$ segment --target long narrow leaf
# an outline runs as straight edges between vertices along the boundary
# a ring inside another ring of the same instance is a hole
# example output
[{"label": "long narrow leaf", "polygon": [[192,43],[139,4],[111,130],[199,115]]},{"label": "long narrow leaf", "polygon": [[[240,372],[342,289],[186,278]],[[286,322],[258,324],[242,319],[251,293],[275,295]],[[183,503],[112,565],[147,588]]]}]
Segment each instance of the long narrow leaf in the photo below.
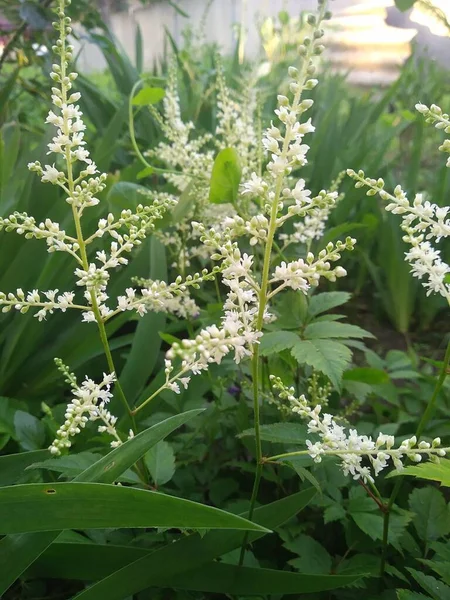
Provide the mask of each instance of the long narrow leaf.
[{"label": "long narrow leaf", "polygon": [[[243,538],[242,533],[234,531],[212,531],[202,538],[197,534],[185,537],[150,554],[124,567],[77,595],[76,600],[97,600],[104,598],[111,600],[121,600],[153,585],[162,578],[174,577],[191,569],[195,569],[207,564],[212,560],[241,546]],[[317,492],[312,488],[256,509],[254,515],[254,521],[270,529],[275,528],[302,510],[311,500]],[[252,542],[264,535],[260,532],[249,532],[248,541]]]},{"label": "long narrow leaf", "polygon": [[[125,471],[141,458],[150,448],[173,431],[201,412],[201,410],[192,410],[169,418],[147,429],[111,452],[86,470],[75,479],[75,481],[96,481],[106,483],[112,483]],[[30,533],[18,536],[5,536],[0,542],[0,564],[7,565],[0,570],[0,598],[14,582],[42,553],[58,536],[58,532],[45,532],[43,533]]]}]

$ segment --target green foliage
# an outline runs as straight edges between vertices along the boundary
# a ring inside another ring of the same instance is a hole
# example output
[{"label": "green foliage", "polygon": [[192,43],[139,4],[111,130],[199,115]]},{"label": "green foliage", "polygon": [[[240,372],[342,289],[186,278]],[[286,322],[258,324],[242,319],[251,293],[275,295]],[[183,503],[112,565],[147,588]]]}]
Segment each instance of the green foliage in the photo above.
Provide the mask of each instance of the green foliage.
[{"label": "green foliage", "polygon": [[236,151],[232,148],[225,148],[218,153],[215,159],[211,177],[209,199],[213,204],[231,203],[235,203],[237,198],[238,190],[241,179],[241,168],[239,158]]}]

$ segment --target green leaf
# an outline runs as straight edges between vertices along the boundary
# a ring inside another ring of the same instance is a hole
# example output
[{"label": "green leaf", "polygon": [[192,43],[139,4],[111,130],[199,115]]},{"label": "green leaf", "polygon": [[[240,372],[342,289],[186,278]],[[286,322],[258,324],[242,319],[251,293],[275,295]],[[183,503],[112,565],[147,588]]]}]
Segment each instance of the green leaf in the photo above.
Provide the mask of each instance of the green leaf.
[{"label": "green leaf", "polygon": [[304,337],[307,339],[318,339],[341,338],[373,338],[374,336],[370,333],[359,327],[354,325],[336,322],[314,322],[306,326],[304,333]]},{"label": "green leaf", "polygon": [[308,302],[307,298],[303,293],[298,291],[289,290],[282,294],[276,305],[276,311],[278,316],[277,321],[277,326],[281,329],[299,329],[304,325],[308,310]]},{"label": "green leaf", "polygon": [[384,370],[368,367],[361,367],[348,370],[344,373],[343,378],[346,381],[352,381],[365,383],[371,385],[378,385],[382,384],[389,383],[390,379],[388,374]]},{"label": "green leaf", "polygon": [[36,462],[50,456],[48,450],[40,450],[36,451],[26,452],[4,456],[0,456],[0,486],[4,486],[13,484],[22,476],[25,469]]},{"label": "green leaf", "polygon": [[191,181],[183,191],[179,197],[178,201],[172,212],[172,222],[176,224],[180,222],[189,212],[193,206],[195,202],[196,198],[196,191],[195,182]]},{"label": "green leaf", "polygon": [[218,153],[213,166],[210,184],[209,202],[217,204],[228,203],[235,203],[237,199],[239,186],[242,172],[238,155],[234,148],[225,148]]},{"label": "green leaf", "polygon": [[397,599],[400,600],[430,600],[430,596],[426,596],[422,594],[405,589],[398,589],[396,590],[397,594]]},{"label": "green leaf", "polygon": [[[383,540],[383,518],[381,514],[375,513],[352,511],[351,514],[352,518],[361,530],[374,540]],[[399,540],[405,531],[408,524],[411,520],[412,515],[403,510],[402,513],[398,513],[392,512],[390,520],[388,542],[393,545],[397,544]]]},{"label": "green leaf", "polygon": [[45,441],[45,429],[43,424],[35,416],[23,411],[19,410],[15,412],[14,419],[14,424],[16,437],[20,444],[25,450],[29,451],[41,449]]},{"label": "green leaf", "polygon": [[450,587],[441,582],[435,578],[431,576],[418,571],[407,567],[407,569],[411,574],[418,584],[435,600],[448,600],[450,597]]},{"label": "green leaf", "polygon": [[294,344],[300,340],[298,335],[289,331],[275,331],[273,332],[264,333],[259,348],[260,356],[268,356],[275,353],[279,353],[284,350],[291,348]]},{"label": "green leaf", "polygon": [[331,340],[315,339],[317,340],[305,340],[297,342],[291,350],[293,357],[301,364],[307,364],[326,375],[337,389],[339,389],[343,373],[349,365],[351,361],[352,353],[344,344]]},{"label": "green leaf", "polygon": [[79,452],[81,453],[49,458],[49,459],[31,464],[27,469],[45,469],[59,473],[64,474],[64,477],[73,478],[79,475],[89,467],[96,463],[103,456],[89,452]]},{"label": "green leaf", "polygon": [[142,106],[153,105],[159,102],[164,98],[165,94],[165,90],[161,88],[146,86],[141,89],[132,100],[132,104],[136,106]]},{"label": "green leaf", "polygon": [[[306,438],[307,430],[305,425],[294,423],[275,423],[268,425],[261,425],[260,430],[261,440],[274,443],[281,443],[291,445],[303,444]],[[252,428],[244,431],[237,435],[238,438],[253,436],[255,435],[255,430]]]},{"label": "green leaf", "polygon": [[[150,312],[139,319],[133,338],[131,348],[124,366],[120,374],[120,382],[125,395],[131,404],[135,402],[145,386],[151,375],[159,357],[161,346],[161,339],[157,332],[164,327],[166,320],[164,313]],[[153,280],[167,280],[166,248],[156,236],[152,236],[149,241],[149,268],[148,277]]]},{"label": "green leaf", "polygon": [[147,188],[130,182],[120,181],[112,186],[108,192],[107,200],[111,207],[121,211],[125,209],[135,209],[137,205],[145,203],[146,199],[145,195],[141,192],[146,192]]},{"label": "green leaf", "polygon": [[323,292],[325,293],[316,294],[311,297],[309,307],[308,313],[311,318],[317,315],[344,304],[350,300],[351,294],[347,292]]},{"label": "green leaf", "polygon": [[446,535],[450,532],[450,514],[448,510],[447,504],[441,492],[435,488],[429,486],[427,487],[413,490],[409,497],[409,507],[415,514],[413,522],[417,532],[421,539],[428,543]]},{"label": "green leaf", "polygon": [[178,589],[215,593],[222,595],[258,595],[281,594],[302,594],[318,592],[339,588],[351,584],[359,579],[364,575],[350,576],[328,575],[306,575],[270,569],[263,569],[213,562],[199,569],[187,572],[174,578],[170,577],[163,581],[159,580],[158,585],[162,587],[171,587]]},{"label": "green leaf", "polygon": [[11,534],[44,531],[59,531],[64,529],[127,528],[165,527],[169,528],[204,528],[260,530],[259,526],[247,520],[218,509],[175,497],[135,488],[93,483],[82,483],[78,482],[58,483],[48,484],[27,484],[0,488],[0,534]]},{"label": "green leaf", "polygon": [[[93,481],[111,483],[119,479],[121,475],[141,458],[148,449],[182,425],[203,411],[199,409],[186,412],[169,418],[147,429],[114,450],[87,469],[77,477],[75,481]],[[0,563],[4,567],[0,572],[0,597],[35,559],[57,538],[59,532],[46,532],[42,533],[33,533],[16,536],[9,535],[0,540]]]},{"label": "green leaf", "polygon": [[[212,560],[241,546],[243,539],[242,533],[234,531],[210,531],[203,538],[196,534],[182,538],[175,542],[161,548],[112,574],[76,596],[76,600],[98,600],[103,597],[109,600],[121,600],[153,585],[160,577],[169,578],[207,564]],[[311,500],[315,494],[315,490],[311,488],[265,506],[257,508],[254,513],[254,521],[269,528],[274,529],[302,510]],[[258,532],[249,532],[248,541],[253,542],[265,534]]]},{"label": "green leaf", "polygon": [[426,462],[419,465],[413,465],[405,467],[402,471],[393,471],[386,477],[407,476],[412,476],[428,480],[437,481],[443,486],[450,487],[450,459],[440,459],[440,463],[436,464],[431,462]]},{"label": "green leaf", "polygon": [[321,544],[309,536],[301,534],[295,540],[284,543],[284,547],[291,552],[298,555],[300,557],[289,561],[292,566],[299,571],[304,573],[319,574],[319,573],[326,574],[331,572],[332,560],[330,555]]},{"label": "green leaf", "polygon": [[145,454],[144,460],[156,487],[164,484],[171,480],[175,472],[175,456],[172,447],[165,441],[161,441]]},{"label": "green leaf", "polygon": [[413,6],[416,1],[417,0],[395,0],[396,7],[401,11],[404,12],[408,10]]}]

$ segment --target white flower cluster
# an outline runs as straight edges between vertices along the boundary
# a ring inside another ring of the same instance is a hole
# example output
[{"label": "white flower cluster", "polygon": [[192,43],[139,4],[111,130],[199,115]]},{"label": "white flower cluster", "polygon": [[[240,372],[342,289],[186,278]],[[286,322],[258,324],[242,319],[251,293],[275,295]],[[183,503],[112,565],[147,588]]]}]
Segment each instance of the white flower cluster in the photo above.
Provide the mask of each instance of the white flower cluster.
[{"label": "white flower cluster", "polygon": [[58,289],[41,292],[35,290],[25,293],[21,288],[17,288],[16,293],[11,293],[5,294],[0,291],[0,305],[3,313],[9,312],[12,308],[24,314],[32,308],[40,308],[34,315],[40,321],[44,320],[49,312],[50,315],[56,310],[64,312],[68,309],[75,309],[84,310],[85,306],[74,304],[75,293],[71,292],[64,292],[58,295]]},{"label": "white flower cluster", "polygon": [[279,238],[283,243],[282,249],[284,250],[291,244],[304,244],[309,252],[313,241],[321,239],[324,234],[327,221],[331,212],[339,201],[343,199],[343,194],[338,194],[337,189],[345,174],[344,170],[333,183],[328,194],[324,191],[311,201],[307,211],[302,210],[302,203],[308,205],[309,190],[304,190],[304,180],[300,180],[295,187],[298,189],[293,191],[296,202],[294,206],[289,207],[289,211],[298,213],[305,212],[304,218],[300,221],[294,221],[293,226],[294,232],[289,234],[285,233],[280,233]]},{"label": "white flower cluster", "polygon": [[[172,361],[177,357],[182,360],[182,373],[189,371],[196,373],[207,368],[210,363],[220,364],[224,356],[233,351],[235,363],[239,363],[244,357],[252,356],[252,346],[257,343],[262,334],[254,328],[258,309],[258,286],[251,274],[253,256],[241,253],[236,244],[229,241],[225,245],[217,247],[212,259],[222,260],[222,282],[229,289],[224,306],[224,313],[221,326],[213,325],[201,330],[193,340],[186,339],[179,343],[175,343],[167,353],[167,359]],[[214,243],[216,232],[211,230],[205,233],[204,241],[210,248]],[[204,227],[196,223],[197,227],[204,231]],[[267,313],[266,320],[271,317]]]},{"label": "white flower cluster", "polygon": [[437,243],[443,238],[450,237],[450,221],[447,217],[450,207],[440,207],[424,199],[423,194],[416,194],[412,205],[409,201],[405,193],[400,186],[396,187],[393,195],[384,190],[384,182],[381,178],[377,180],[365,177],[363,171],[356,172],[348,169],[349,176],[356,180],[356,187],[369,186],[368,195],[374,195],[378,193],[382,199],[389,202],[385,208],[388,211],[402,216],[402,222],[401,227],[405,233],[403,240],[411,246],[411,250],[405,253],[405,257],[410,265],[413,276],[424,280],[423,285],[427,290],[427,295],[433,293],[440,293],[450,304],[450,285],[447,280],[450,273],[450,266],[442,260],[439,250],[435,249],[429,240],[435,239]]},{"label": "white flower cluster", "polygon": [[[446,134],[450,134],[450,116],[442,111],[440,107],[434,104],[429,107],[419,102],[415,107],[417,111],[424,115],[428,123],[435,124],[435,127],[440,130],[444,130]],[[440,151],[450,154],[450,139],[446,139],[439,148]],[[447,167],[450,167],[450,156],[447,160]]]},{"label": "white flower cluster", "polygon": [[89,421],[101,421],[102,425],[97,426],[100,433],[106,432],[115,439],[111,442],[111,447],[116,447],[122,443],[115,427],[117,420],[106,408],[112,396],[110,389],[116,378],[114,373],[108,375],[104,374],[103,379],[99,385],[88,377],[78,386],[76,378],[60,360],[55,360],[58,367],[63,373],[72,390],[73,398],[67,406],[65,414],[65,421],[56,433],[56,438],[48,449],[54,455],[60,455],[63,449],[71,447],[72,443],[71,438],[80,433]]},{"label": "white flower cluster", "polygon": [[441,440],[436,438],[430,443],[422,441],[417,444],[417,440],[415,436],[405,440],[395,449],[395,436],[380,433],[375,441],[367,435],[359,435],[355,429],[346,430],[343,426],[339,425],[331,414],[321,414],[321,406],[310,407],[304,395],[296,398],[294,388],[285,386],[279,378],[272,375],[270,377],[273,386],[281,398],[288,401],[292,411],[308,421],[308,433],[318,434],[320,441],[314,442],[306,440],[307,452],[315,462],[321,462],[323,456],[337,456],[341,461],[341,467],[345,475],[351,475],[354,480],[362,479],[365,483],[374,483],[374,479],[391,461],[396,470],[403,470],[403,460],[406,458],[415,462],[421,462],[424,457],[438,464],[440,457],[444,457],[449,450],[448,448],[440,448]]},{"label": "white flower cluster", "polygon": [[257,150],[259,142],[254,123],[257,107],[254,90],[250,87],[244,90],[241,98],[233,99],[232,92],[226,84],[221,62],[219,55],[216,59],[217,73],[217,123],[214,140],[220,150],[231,147],[236,150],[244,176],[248,174],[251,166],[257,164]]},{"label": "white flower cluster", "polygon": [[336,279],[347,275],[346,269],[339,265],[331,269],[331,263],[340,259],[342,250],[353,250],[356,240],[353,238],[348,237],[345,242],[338,241],[335,246],[332,242],[327,243],[326,249],[319,252],[317,260],[313,253],[309,252],[305,260],[301,258],[295,261],[288,263],[283,261],[275,270],[269,283],[277,283],[281,284],[269,294],[269,298],[285,288],[291,288],[295,290],[300,290],[306,295],[310,287],[319,285],[320,278],[324,277],[330,281],[336,281]]}]

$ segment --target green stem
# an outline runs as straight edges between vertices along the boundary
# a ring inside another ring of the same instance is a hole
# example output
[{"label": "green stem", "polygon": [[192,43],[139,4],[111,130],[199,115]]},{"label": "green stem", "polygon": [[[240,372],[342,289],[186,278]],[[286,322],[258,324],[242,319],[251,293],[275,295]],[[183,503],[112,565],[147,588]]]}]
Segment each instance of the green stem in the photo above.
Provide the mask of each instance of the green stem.
[{"label": "green stem", "polygon": [[[268,231],[265,248],[261,282],[259,293],[259,308],[255,327],[257,331],[262,331],[269,290],[269,275],[274,243],[274,238],[277,227],[277,218],[280,199],[285,177],[284,173],[279,173],[275,182],[275,193],[272,201]],[[255,441],[256,458],[257,462],[248,518],[252,518],[259,489],[262,467],[262,454],[260,428],[261,429],[259,399],[260,379],[259,356],[259,349],[257,343],[253,346],[252,361],[252,376]],[[301,100],[303,90],[308,77],[308,71],[314,47],[312,43],[308,48],[302,64],[302,68],[298,80],[298,89],[295,93],[292,104],[292,111],[296,112]],[[280,155],[283,160],[287,158],[290,144],[293,136],[292,126],[289,122],[286,126],[282,149]],[[238,564],[242,566],[248,538],[248,532],[244,537]],[[324,2],[320,10],[317,27],[319,27],[324,15],[327,3]]]},{"label": "green stem", "polygon": [[[96,296],[94,290],[90,290],[91,305],[98,327],[101,341],[105,354],[110,373],[115,373],[117,378],[117,371],[115,367],[109,345],[104,323],[99,308]],[[76,206],[72,202],[72,211],[76,232],[76,237],[79,247],[81,262],[85,271],[89,270],[89,263],[86,248],[86,244],[83,235],[80,215]],[[67,104],[68,98],[67,87],[64,83],[66,76],[66,42],[65,25],[63,21],[61,23],[61,39],[62,43],[61,54],[61,81],[62,103]],[[69,198],[74,198],[75,185],[72,160],[70,148],[66,146],[66,151],[65,155],[67,168],[67,179]],[[133,430],[136,431],[136,426],[127,401],[122,388],[118,380],[115,387],[119,393],[119,397],[132,420]],[[64,116],[64,122],[63,129],[65,134],[69,136],[69,127],[68,118]],[[64,5],[60,1],[60,11],[64,12]]]},{"label": "green stem", "polygon": [[[419,441],[421,436],[432,416],[434,411],[438,396],[444,384],[449,369],[450,359],[450,340],[448,341],[443,363],[439,374],[433,394],[421,419],[417,428],[416,433],[417,440]],[[384,574],[386,564],[390,515],[392,507],[403,483],[403,479],[399,478],[396,483],[386,506],[386,510],[384,514],[383,530],[382,551],[380,566],[380,579]]]}]

